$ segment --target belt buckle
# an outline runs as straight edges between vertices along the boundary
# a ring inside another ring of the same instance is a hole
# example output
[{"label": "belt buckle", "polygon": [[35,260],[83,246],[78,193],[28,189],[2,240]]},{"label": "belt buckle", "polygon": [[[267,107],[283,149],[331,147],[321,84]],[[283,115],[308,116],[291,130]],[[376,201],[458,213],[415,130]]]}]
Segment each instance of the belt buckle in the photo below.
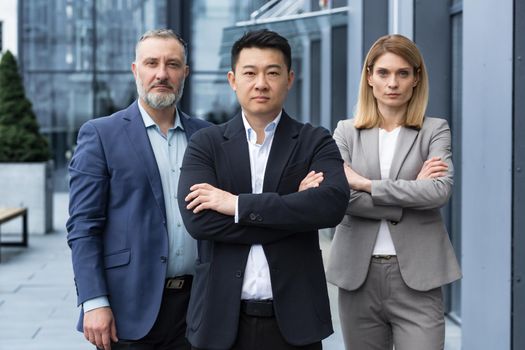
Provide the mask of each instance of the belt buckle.
[{"label": "belt buckle", "polygon": [[169,289],[182,289],[184,285],[185,281],[184,279],[180,278],[176,278],[172,279],[168,279],[166,283],[166,288]]},{"label": "belt buckle", "polygon": [[389,260],[395,255],[373,255],[372,257],[376,259],[382,259]]}]

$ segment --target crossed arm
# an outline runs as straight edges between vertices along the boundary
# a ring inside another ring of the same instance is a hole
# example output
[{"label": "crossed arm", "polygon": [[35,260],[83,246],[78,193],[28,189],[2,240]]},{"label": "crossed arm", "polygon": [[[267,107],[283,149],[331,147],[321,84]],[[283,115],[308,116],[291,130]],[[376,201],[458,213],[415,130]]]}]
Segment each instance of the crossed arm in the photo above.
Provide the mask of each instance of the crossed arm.
[{"label": "crossed arm", "polygon": [[[312,153],[305,156],[305,174],[307,165],[311,171],[303,179],[296,192],[290,193],[289,181],[298,181],[293,178],[283,179],[284,183],[278,186],[289,184],[285,193],[269,192],[254,194],[249,192],[235,193],[230,189],[240,187],[227,181],[231,173],[227,167],[228,159],[217,155],[216,140],[204,133],[194,135],[187,147],[179,181],[179,206],[187,230],[194,238],[239,244],[264,244],[277,241],[296,233],[307,232],[321,228],[335,226],[342,218],[348,202],[349,190],[344,174],[341,158],[335,143],[328,133],[317,133],[312,141]],[[238,203],[238,224],[234,220],[236,203]]]},{"label": "crossed arm", "polygon": [[[204,210],[212,210],[228,216],[234,216],[237,202],[238,196],[225,191],[206,183],[198,183],[189,188],[191,192],[185,197],[185,201],[189,204],[185,208],[196,214]],[[319,187],[320,183],[324,180],[323,173],[311,170],[301,182],[297,192],[304,191],[311,188]]]},{"label": "crossed arm", "polygon": [[351,196],[349,205],[347,209],[347,214],[372,219],[382,219],[399,221],[405,208],[420,210],[438,208],[444,205],[450,196],[453,181],[452,176],[453,172],[451,158],[450,141],[450,129],[445,121],[435,127],[430,138],[428,159],[424,162],[416,178],[412,180],[401,179],[395,180],[390,179],[372,180],[360,174],[352,168],[352,139],[355,135],[343,125],[339,125],[333,135],[345,160],[345,174],[351,189]]}]

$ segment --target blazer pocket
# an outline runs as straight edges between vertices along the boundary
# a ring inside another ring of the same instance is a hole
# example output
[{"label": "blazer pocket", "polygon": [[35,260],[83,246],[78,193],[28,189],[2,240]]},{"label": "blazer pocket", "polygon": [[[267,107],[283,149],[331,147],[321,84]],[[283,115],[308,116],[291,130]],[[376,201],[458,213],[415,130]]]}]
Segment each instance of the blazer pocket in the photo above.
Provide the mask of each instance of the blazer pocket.
[{"label": "blazer pocket", "polygon": [[130,249],[120,251],[111,253],[104,256],[104,265],[106,269],[114,268],[119,266],[128,265],[130,261]]}]

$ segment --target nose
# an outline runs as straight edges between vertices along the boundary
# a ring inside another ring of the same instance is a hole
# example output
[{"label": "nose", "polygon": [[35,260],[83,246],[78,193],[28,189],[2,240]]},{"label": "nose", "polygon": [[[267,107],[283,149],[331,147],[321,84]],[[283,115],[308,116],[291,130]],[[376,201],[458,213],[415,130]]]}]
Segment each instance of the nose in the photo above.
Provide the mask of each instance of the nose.
[{"label": "nose", "polygon": [[258,90],[265,90],[269,87],[268,86],[265,74],[263,73],[259,74],[258,73],[255,84],[255,89]]},{"label": "nose", "polygon": [[157,69],[156,74],[156,79],[161,81],[166,79],[167,77],[167,70],[165,65],[164,64],[160,64]]},{"label": "nose", "polygon": [[389,88],[396,88],[398,85],[397,77],[396,74],[390,74],[388,78],[387,83]]}]

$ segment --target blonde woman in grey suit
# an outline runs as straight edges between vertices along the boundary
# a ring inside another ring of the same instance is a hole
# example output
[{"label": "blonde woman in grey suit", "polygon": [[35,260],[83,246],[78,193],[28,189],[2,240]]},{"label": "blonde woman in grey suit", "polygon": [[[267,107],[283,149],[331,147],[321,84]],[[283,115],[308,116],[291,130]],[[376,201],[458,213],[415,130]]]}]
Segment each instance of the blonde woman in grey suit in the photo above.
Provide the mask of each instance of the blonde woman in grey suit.
[{"label": "blonde woman in grey suit", "polygon": [[444,349],[444,316],[441,286],[461,278],[461,273],[439,210],[449,199],[453,183],[453,167],[451,159],[451,134],[447,122],[442,119],[425,117],[428,94],[428,78],[422,56],[414,43],[401,35],[390,35],[378,39],[367,55],[362,73],[355,118],[339,122],[333,135],[345,161],[345,172],[352,191],[346,215],[336,230],[327,272],[328,281],[339,287],[339,310],[345,346],[348,350],[391,350],[395,344],[395,350],[425,350]]}]

